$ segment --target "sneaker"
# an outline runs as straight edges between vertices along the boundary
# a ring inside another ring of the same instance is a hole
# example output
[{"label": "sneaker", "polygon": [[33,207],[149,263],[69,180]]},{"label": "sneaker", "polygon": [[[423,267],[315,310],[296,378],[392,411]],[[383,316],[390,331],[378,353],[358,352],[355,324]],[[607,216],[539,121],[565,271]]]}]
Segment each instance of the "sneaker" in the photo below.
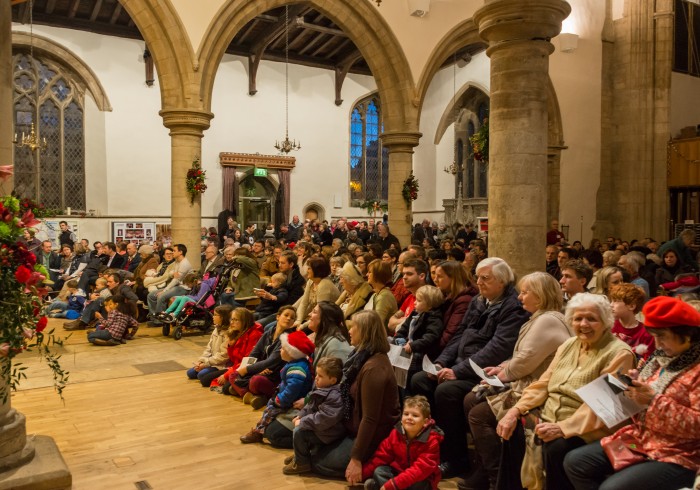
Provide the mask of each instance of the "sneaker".
[{"label": "sneaker", "polygon": [[293,461],[287,465],[283,469],[283,473],[286,475],[293,475],[307,473],[311,471],[311,465],[309,464],[297,465],[296,461]]},{"label": "sneaker", "polygon": [[222,393],[223,392],[223,388],[220,386],[210,386],[210,391],[218,393]]},{"label": "sneaker", "polygon": [[284,465],[288,465],[294,461],[295,460],[295,456],[293,455],[291,455],[284,459]]},{"label": "sneaker", "polygon": [[[243,403],[249,405],[255,396],[250,392],[246,392],[242,399]],[[235,394],[231,386],[230,390],[231,394]]]},{"label": "sneaker", "polygon": [[259,396],[254,396],[251,401],[250,403],[253,409],[256,410],[260,409],[267,405],[269,399],[267,397]]},{"label": "sneaker", "polygon": [[94,345],[105,346],[113,346],[117,344],[113,344],[111,340],[110,341],[102,339],[94,339],[93,342]]},{"label": "sneaker", "polygon": [[252,428],[251,431],[244,435],[240,437],[240,441],[244,444],[257,443],[261,443],[263,440],[263,434],[257,432]]},{"label": "sneaker", "polygon": [[377,490],[380,488],[379,487],[377,483],[373,478],[370,478],[364,482],[364,489],[367,490]]}]

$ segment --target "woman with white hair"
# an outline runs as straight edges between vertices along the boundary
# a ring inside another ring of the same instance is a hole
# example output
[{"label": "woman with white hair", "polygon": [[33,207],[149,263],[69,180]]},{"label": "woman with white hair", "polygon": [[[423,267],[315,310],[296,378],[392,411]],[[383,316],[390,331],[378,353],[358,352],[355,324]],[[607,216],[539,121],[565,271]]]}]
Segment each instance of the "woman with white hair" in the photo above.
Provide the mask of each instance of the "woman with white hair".
[{"label": "woman with white hair", "polygon": [[346,319],[350,318],[356,311],[362,310],[369,299],[375,293],[371,285],[366,282],[357,266],[351,262],[346,262],[340,273],[340,281],[343,291],[335,303],[343,310]]},{"label": "woman with white hair", "polygon": [[[575,391],[604,374],[632,369],[635,364],[635,356],[630,347],[612,334],[613,316],[609,300],[603,296],[580,292],[567,303],[565,318],[575,335],[560,346],[546,371],[523,391],[521,398],[502,418],[497,427],[497,433],[504,441],[499,478],[499,488],[540,488],[561,490],[574,489],[564,472],[563,461],[568,452],[611,433],[604,424]],[[525,428],[521,422],[525,415]]]},{"label": "woman with white hair", "polygon": [[411,380],[410,393],[426,396],[431,402],[433,417],[446,434],[441,446],[442,470],[444,478],[453,476],[466,465],[467,446],[466,441],[467,425],[463,410],[463,399],[481,379],[472,369],[470,361],[481,367],[496,366],[510,357],[515,346],[521,326],[525,323],[529,315],[521,306],[514,285],[515,278],[512,269],[503,259],[493,257],[482,260],[476,268],[479,293],[470,303],[466,313],[457,331],[435,362],[438,372],[436,377],[423,371],[415,375]]}]

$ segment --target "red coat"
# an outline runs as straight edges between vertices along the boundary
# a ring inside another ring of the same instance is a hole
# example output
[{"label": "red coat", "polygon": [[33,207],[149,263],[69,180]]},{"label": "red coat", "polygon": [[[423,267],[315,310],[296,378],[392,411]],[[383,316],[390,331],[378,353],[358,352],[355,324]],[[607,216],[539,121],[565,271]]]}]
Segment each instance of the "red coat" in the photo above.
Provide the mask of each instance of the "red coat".
[{"label": "red coat", "polygon": [[440,460],[440,444],[443,439],[443,432],[435,425],[435,421],[431,419],[423,430],[411,442],[407,439],[400,423],[394,428],[390,434],[380,445],[374,455],[367,463],[363,464],[363,480],[371,478],[376,468],[380,466],[389,466],[399,474],[385,483],[385,487],[389,490],[405,489],[418,482],[429,481],[433,489],[437,489],[442,475],[439,468]]},{"label": "red coat", "polygon": [[251,352],[263,334],[263,328],[261,324],[256,321],[253,326],[248,329],[244,334],[239,337],[233,345],[227,345],[227,351],[230,362],[234,371],[237,370],[243,358],[250,355]]}]

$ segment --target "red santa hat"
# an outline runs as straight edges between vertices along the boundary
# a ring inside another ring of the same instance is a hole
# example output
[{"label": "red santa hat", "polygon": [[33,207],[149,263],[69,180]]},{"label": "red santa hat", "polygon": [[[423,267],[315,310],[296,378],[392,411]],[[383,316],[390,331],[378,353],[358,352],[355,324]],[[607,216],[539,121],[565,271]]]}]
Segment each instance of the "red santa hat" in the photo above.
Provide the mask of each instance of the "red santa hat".
[{"label": "red santa hat", "polygon": [[307,357],[313,354],[315,347],[314,343],[301,331],[295,331],[289,334],[283,333],[280,337],[280,339],[282,346],[293,359],[299,359]]}]

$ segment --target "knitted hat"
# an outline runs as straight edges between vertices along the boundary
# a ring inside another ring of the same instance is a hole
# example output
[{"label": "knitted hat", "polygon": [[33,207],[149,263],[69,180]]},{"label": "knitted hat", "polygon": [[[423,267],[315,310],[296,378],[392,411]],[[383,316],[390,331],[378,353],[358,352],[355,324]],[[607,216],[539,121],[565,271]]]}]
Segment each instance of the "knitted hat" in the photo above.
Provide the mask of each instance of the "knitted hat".
[{"label": "knitted hat", "polygon": [[695,308],[679,299],[664,296],[660,296],[652,299],[644,305],[642,311],[645,317],[644,323],[647,328],[667,328],[675,326],[691,326],[700,327],[700,314]]},{"label": "knitted hat", "polygon": [[138,250],[138,253],[141,254],[150,255],[154,253],[154,249],[153,246],[145,244],[146,245],[141,245]]},{"label": "knitted hat", "polygon": [[341,274],[346,276],[350,281],[359,284],[364,280],[357,266],[350,261],[348,261],[343,265]]},{"label": "knitted hat", "polygon": [[295,331],[289,334],[284,333],[279,337],[283,348],[288,352],[293,359],[301,359],[313,354],[315,347],[314,343],[301,331]]}]

